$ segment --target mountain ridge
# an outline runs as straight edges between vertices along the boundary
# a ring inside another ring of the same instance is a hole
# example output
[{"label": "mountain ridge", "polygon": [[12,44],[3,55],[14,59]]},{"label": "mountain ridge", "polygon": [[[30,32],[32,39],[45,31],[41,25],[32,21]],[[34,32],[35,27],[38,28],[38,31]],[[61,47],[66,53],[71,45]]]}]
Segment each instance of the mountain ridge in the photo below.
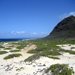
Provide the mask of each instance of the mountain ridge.
[{"label": "mountain ridge", "polygon": [[71,15],[71,16],[65,18],[55,26],[51,33],[47,36],[47,38],[54,39],[55,39],[66,38],[64,39],[71,38],[69,39],[75,38],[75,34],[74,36],[75,32],[75,16]]}]

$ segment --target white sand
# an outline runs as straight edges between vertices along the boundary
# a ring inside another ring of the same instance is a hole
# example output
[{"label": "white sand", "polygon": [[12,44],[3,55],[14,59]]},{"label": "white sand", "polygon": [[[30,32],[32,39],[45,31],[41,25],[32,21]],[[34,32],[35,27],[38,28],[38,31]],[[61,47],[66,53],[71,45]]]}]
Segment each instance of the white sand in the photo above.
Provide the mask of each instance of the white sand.
[{"label": "white sand", "polygon": [[58,46],[62,49],[66,50],[70,50],[75,51],[75,45],[71,44],[63,44],[61,45],[56,45]]},{"label": "white sand", "polygon": [[[60,56],[60,60],[57,60],[51,59],[47,57],[41,57],[41,58],[37,60],[32,63],[26,62],[24,62],[24,59],[22,57],[16,58],[11,59],[6,61],[6,60],[1,59],[1,57],[0,58],[1,60],[0,65],[0,75],[16,75],[18,74],[16,73],[20,73],[18,75],[42,75],[42,74],[45,75],[43,73],[45,72],[42,72],[50,66],[50,65],[59,63],[62,64],[69,64],[70,67],[74,67],[73,68],[75,72],[75,62],[74,58],[75,60],[75,55],[65,54],[62,55],[64,56]],[[2,65],[4,66],[1,66]],[[9,65],[11,66],[8,66]],[[18,69],[20,70],[17,70]]]},{"label": "white sand", "polygon": [[64,54],[59,56],[60,59],[56,60],[58,59],[53,59],[46,57],[40,57],[40,58],[36,60],[31,63],[32,62],[24,62],[25,58],[29,57],[31,55],[27,53],[27,51],[32,49],[37,46],[32,45],[30,46],[25,48],[21,51],[24,53],[23,56],[11,59],[7,60],[2,59],[7,55],[9,54],[0,55],[0,75],[48,75],[44,73],[45,69],[48,69],[46,68],[50,67],[50,65],[59,63],[60,64],[69,64],[70,67],[74,67],[73,68],[75,72],[75,55],[67,54],[69,53],[64,53]]}]

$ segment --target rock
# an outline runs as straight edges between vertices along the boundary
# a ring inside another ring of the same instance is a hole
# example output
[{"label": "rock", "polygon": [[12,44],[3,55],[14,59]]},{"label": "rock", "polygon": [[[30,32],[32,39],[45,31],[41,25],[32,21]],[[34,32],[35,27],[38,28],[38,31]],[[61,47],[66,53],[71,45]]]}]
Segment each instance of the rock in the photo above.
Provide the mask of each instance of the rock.
[{"label": "rock", "polygon": [[47,36],[47,38],[54,39],[59,39],[63,38],[68,39],[74,39],[75,37],[75,16],[70,16],[66,18],[65,18],[60,22],[56,25],[52,32]]}]

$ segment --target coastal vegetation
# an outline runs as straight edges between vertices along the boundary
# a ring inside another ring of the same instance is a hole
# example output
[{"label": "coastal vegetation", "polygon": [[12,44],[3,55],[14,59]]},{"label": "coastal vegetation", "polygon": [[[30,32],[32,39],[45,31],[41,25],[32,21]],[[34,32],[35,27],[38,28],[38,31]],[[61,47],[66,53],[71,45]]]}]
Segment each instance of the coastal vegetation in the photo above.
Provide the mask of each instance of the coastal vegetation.
[{"label": "coastal vegetation", "polygon": [[0,55],[8,53],[7,51],[0,51]]},{"label": "coastal vegetation", "polygon": [[[55,40],[43,39],[37,39],[39,40],[34,40],[20,41],[16,42],[18,43],[12,42],[8,43],[8,44],[12,45],[6,48],[2,45],[4,44],[0,45],[3,47],[0,49],[1,51],[0,54],[8,53],[7,52],[8,49],[8,52],[13,52],[14,53],[19,52],[27,46],[32,45],[33,44],[37,46],[37,48],[35,49],[30,50],[26,53],[34,54],[26,59],[28,60],[29,58],[29,62],[31,60],[34,60],[40,57],[41,56],[49,57],[50,58],[55,59],[59,59],[58,56],[63,54],[61,53],[64,52],[72,54],[75,54],[75,51],[70,50],[66,50],[62,49],[61,48],[57,46],[57,45],[61,44],[60,45],[67,44],[71,45],[69,44],[75,44],[75,40],[74,39],[68,40],[63,39],[61,40]],[[14,50],[12,48],[16,48]],[[4,49],[4,51],[2,50],[1,49]],[[14,47],[12,47],[12,46],[13,46]],[[6,50],[6,51],[5,52],[5,50]]]},{"label": "coastal vegetation", "polygon": [[53,75],[73,75],[74,72],[72,68],[68,68],[70,67],[66,64],[53,64],[55,65],[51,65],[46,71],[47,74],[50,70],[52,74]]},{"label": "coastal vegetation", "polygon": [[[37,39],[39,40],[34,40],[22,41],[16,42],[18,43],[12,42],[8,43],[7,48],[6,50],[5,47],[5,45],[4,47],[2,43],[2,45],[4,48],[0,48],[0,51],[6,51],[6,53],[11,53],[7,55],[4,57],[4,60],[6,60],[19,57],[22,56],[21,50],[25,50],[25,48],[27,48],[31,46],[31,45],[35,45],[36,47],[37,48],[27,51],[28,54],[32,54],[32,56],[30,56],[23,61],[26,62],[30,62],[35,61],[35,60],[40,58],[44,56],[44,57],[48,57],[55,60],[60,60],[59,56],[63,54],[61,53],[67,53],[75,55],[75,51],[69,50],[60,49],[62,48],[56,45],[61,45],[63,48],[64,44],[65,44],[69,46],[74,45],[75,45],[74,41],[75,41],[75,40],[65,40],[66,39],[59,40],[55,40],[41,39]],[[50,66],[46,71],[46,73],[51,72],[52,75],[72,75],[73,73],[73,69],[68,66],[69,65],[63,64],[54,64]],[[9,44],[13,46],[14,47],[9,46]],[[74,47],[73,47],[70,49],[74,49]]]},{"label": "coastal vegetation", "polygon": [[39,40],[27,41],[38,46],[37,47],[35,50],[31,50],[27,52],[33,54],[34,54],[34,55],[26,59],[28,60],[29,59],[30,60],[35,59],[41,56],[49,57],[50,58],[55,59],[59,59],[58,56],[63,54],[61,53],[64,52],[72,54],[75,54],[75,51],[70,50],[66,50],[62,49],[61,48],[57,46],[57,45],[61,44],[59,45],[66,44],[75,44],[74,42],[75,40],[64,40],[66,39],[58,40],[50,40],[44,39],[46,40]]},{"label": "coastal vegetation", "polygon": [[10,50],[10,52],[20,52],[22,50]]},{"label": "coastal vegetation", "polygon": [[8,56],[4,57],[5,60],[10,59],[16,57],[18,57],[23,56],[21,54],[17,53],[15,54],[9,54]]}]

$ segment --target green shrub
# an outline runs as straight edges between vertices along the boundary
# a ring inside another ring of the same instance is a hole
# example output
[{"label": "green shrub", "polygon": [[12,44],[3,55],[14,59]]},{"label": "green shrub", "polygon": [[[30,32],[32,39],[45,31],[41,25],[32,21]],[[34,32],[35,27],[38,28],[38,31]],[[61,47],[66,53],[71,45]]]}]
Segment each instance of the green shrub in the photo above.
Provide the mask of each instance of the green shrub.
[{"label": "green shrub", "polygon": [[12,58],[21,56],[21,54],[11,54],[3,58],[6,59],[11,59]]},{"label": "green shrub", "polygon": [[30,62],[40,58],[40,55],[38,54],[34,54],[36,55],[33,55],[24,60],[26,62]]},{"label": "green shrub", "polygon": [[5,48],[5,50],[11,50],[11,48]]},{"label": "green shrub", "polygon": [[60,59],[58,57],[54,56],[47,56],[50,58],[55,59]]},{"label": "green shrub", "polygon": [[26,46],[17,46],[17,49],[22,49]]},{"label": "green shrub", "polygon": [[8,53],[7,51],[0,51],[0,55]]},{"label": "green shrub", "polygon": [[60,49],[61,52],[66,52],[71,54],[75,54],[75,51],[70,50],[66,50]]},{"label": "green shrub", "polygon": [[55,65],[51,65],[50,68],[49,67],[46,71],[47,74],[50,70],[52,74],[53,75],[72,75],[74,72],[72,68],[69,68],[69,66],[65,64],[53,64]]},{"label": "green shrub", "polygon": [[12,50],[9,52],[20,52],[20,50]]},{"label": "green shrub", "polygon": [[0,45],[0,48],[4,48],[4,47]]}]

